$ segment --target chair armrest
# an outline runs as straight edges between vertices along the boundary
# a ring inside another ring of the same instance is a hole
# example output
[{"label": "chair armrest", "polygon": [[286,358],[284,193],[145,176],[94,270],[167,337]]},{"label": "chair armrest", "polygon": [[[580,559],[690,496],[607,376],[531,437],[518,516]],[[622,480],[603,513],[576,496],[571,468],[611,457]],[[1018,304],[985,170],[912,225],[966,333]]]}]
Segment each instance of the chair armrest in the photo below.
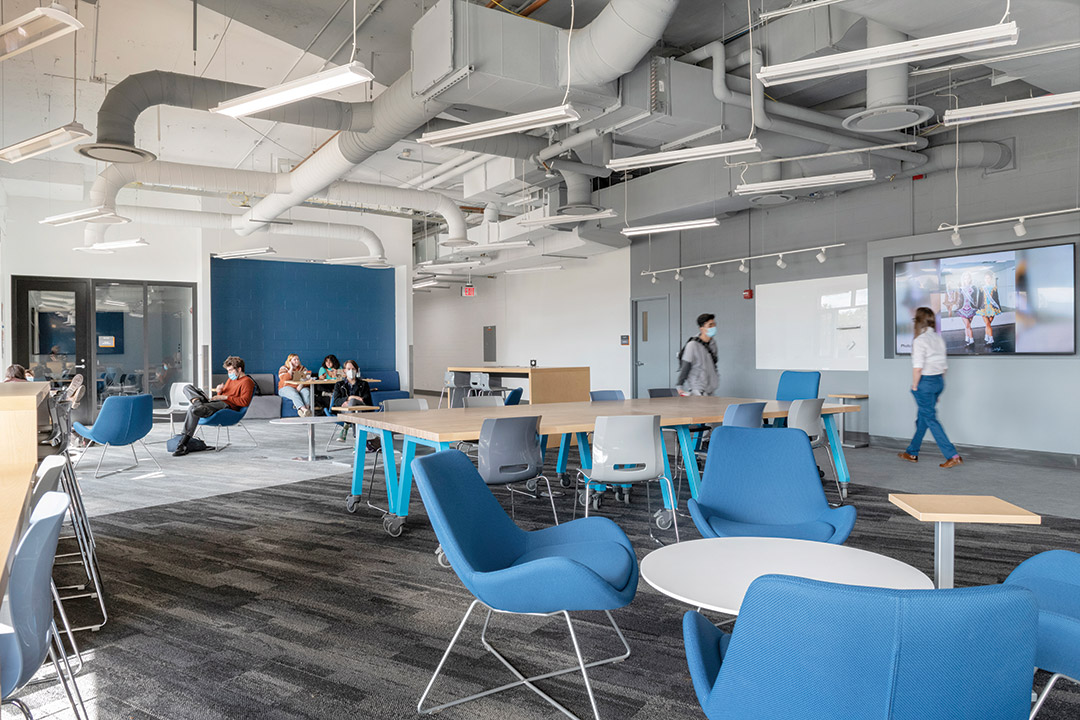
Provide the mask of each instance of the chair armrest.
[{"label": "chair armrest", "polygon": [[827,542],[835,544],[842,544],[846,541],[852,530],[856,521],[857,512],[855,507],[851,505],[845,505],[838,508],[828,508],[819,516],[819,520],[828,523],[836,529],[834,534]]},{"label": "chair armrest", "polygon": [[706,514],[707,508],[691,497],[687,502],[687,508],[696,527],[703,538],[713,538],[718,536],[712,529],[707,520]]},{"label": "chair armrest", "polygon": [[731,635],[718,629],[701,614],[692,610],[685,613],[683,619],[683,628],[684,644],[688,667],[700,706],[705,707],[718,675]]}]

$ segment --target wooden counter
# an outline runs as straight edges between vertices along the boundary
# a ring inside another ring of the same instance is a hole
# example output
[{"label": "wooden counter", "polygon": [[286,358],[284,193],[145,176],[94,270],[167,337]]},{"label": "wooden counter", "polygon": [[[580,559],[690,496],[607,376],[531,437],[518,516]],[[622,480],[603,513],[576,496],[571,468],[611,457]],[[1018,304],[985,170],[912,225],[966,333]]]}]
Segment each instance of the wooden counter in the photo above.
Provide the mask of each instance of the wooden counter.
[{"label": "wooden counter", "polygon": [[484,372],[495,378],[522,378],[526,380],[526,390],[530,404],[540,404],[588,401],[590,388],[590,367],[535,367],[513,366],[472,366],[470,367],[449,367],[447,371],[468,373],[477,372]]}]

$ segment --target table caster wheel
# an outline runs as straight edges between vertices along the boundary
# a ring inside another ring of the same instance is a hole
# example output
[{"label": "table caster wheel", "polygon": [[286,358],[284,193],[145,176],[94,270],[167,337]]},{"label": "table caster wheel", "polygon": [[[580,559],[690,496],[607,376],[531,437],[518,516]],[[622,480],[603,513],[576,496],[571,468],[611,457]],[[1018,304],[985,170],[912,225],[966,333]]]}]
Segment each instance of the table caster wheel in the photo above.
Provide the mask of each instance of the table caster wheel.
[{"label": "table caster wheel", "polygon": [[592,507],[594,511],[599,510],[601,506],[602,502],[602,495],[598,493],[593,496],[592,501]]},{"label": "table caster wheel", "polygon": [[627,487],[623,489],[621,498],[625,505],[629,505],[631,502],[631,488]]},{"label": "table caster wheel", "polygon": [[572,486],[572,479],[568,473],[562,473],[559,478],[560,485],[564,488],[568,488]]},{"label": "table caster wheel", "polygon": [[526,480],[525,487],[527,491],[536,495],[538,484],[536,478]]},{"label": "table caster wheel", "polygon": [[443,549],[440,545],[435,552],[437,562],[440,567],[447,568],[451,567],[450,563]]},{"label": "table caster wheel", "polygon": [[588,490],[579,490],[577,494],[577,503],[583,507],[587,505],[588,501]]},{"label": "table caster wheel", "polygon": [[659,529],[666,530],[671,528],[673,524],[673,515],[671,510],[665,509],[661,509],[655,513],[655,521],[656,525]]},{"label": "table caster wheel", "polygon": [[389,515],[384,517],[383,523],[385,532],[392,537],[398,537],[402,534],[405,518]]},{"label": "table caster wheel", "polygon": [[348,513],[354,514],[357,510],[359,506],[360,496],[354,495],[347,496],[345,506]]}]

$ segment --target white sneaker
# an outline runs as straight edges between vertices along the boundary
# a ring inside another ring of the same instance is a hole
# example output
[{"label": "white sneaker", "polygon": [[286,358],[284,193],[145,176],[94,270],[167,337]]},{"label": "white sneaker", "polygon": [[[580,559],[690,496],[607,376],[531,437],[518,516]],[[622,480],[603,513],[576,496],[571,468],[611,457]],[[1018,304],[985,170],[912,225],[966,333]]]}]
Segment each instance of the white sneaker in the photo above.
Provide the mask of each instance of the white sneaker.
[{"label": "white sneaker", "polygon": [[308,417],[312,414],[308,407],[305,406],[298,409],[298,415],[301,417]]},{"label": "white sneaker", "polygon": [[990,345],[989,344],[994,344],[994,338],[992,337],[984,337],[984,344]]},{"label": "white sneaker", "polygon": [[967,337],[965,341],[967,346],[968,345],[973,345],[975,341],[974,341],[973,337]]}]

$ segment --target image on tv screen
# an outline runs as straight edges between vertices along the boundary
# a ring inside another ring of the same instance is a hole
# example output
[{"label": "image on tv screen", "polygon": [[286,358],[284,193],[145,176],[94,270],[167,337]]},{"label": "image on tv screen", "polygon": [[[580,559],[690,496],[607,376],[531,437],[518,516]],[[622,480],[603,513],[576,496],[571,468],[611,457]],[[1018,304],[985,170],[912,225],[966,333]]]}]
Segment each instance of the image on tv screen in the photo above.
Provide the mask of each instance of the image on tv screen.
[{"label": "image on tv screen", "polygon": [[1070,354],[1075,352],[1075,265],[1073,243],[1008,251],[981,253],[899,263],[895,263],[896,332],[895,341],[897,354],[910,353],[913,339],[913,315],[918,306],[930,307],[937,314],[937,325],[950,355],[1037,354]]}]

